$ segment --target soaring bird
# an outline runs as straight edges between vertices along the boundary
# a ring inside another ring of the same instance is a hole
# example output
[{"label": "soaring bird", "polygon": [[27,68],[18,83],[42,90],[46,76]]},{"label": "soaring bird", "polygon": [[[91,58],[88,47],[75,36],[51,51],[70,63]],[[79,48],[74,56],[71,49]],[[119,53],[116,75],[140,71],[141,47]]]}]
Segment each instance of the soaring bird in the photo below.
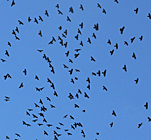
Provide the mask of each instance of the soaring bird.
[{"label": "soaring bird", "polygon": [[127,71],[126,64],[125,66],[124,64],[123,71],[124,69],[126,73]]},{"label": "soaring bird", "polygon": [[113,114],[116,118],[116,114],[114,110],[113,109],[112,116]]},{"label": "soaring bird", "polygon": [[121,27],[120,30],[121,34],[123,34],[125,27],[125,26]]},{"label": "soaring bird", "polygon": [[136,58],[136,56],[134,52],[133,52],[132,56],[135,60]]},{"label": "soaring bird", "polygon": [[135,79],[137,80],[134,80],[137,85],[139,78]]},{"label": "soaring bird", "polygon": [[137,15],[138,11],[138,6],[135,10],[134,8],[134,11]]},{"label": "soaring bird", "polygon": [[143,123],[139,123],[141,124],[138,124],[138,128],[140,128],[141,127]]}]

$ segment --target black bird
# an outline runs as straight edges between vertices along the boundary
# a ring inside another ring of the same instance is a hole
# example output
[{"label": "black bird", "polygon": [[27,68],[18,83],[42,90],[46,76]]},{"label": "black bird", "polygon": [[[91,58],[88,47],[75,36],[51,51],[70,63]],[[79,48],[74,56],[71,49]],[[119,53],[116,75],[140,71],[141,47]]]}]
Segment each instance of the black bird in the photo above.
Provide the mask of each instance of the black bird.
[{"label": "black bird", "polygon": [[91,61],[95,61],[94,62],[96,61],[91,55]]},{"label": "black bird", "polygon": [[75,104],[74,105],[75,108],[79,108],[79,105]]},{"label": "black bird", "polygon": [[48,18],[49,16],[47,9],[46,11],[45,9],[45,14]]},{"label": "black bird", "polygon": [[85,113],[85,110],[83,110],[81,111]]},{"label": "black bird", "polygon": [[42,126],[43,124],[38,123],[38,126]]},{"label": "black bird", "polygon": [[29,111],[33,111],[33,109],[28,109]]},{"label": "black bird", "polygon": [[75,97],[79,98],[79,96],[77,92],[75,96]]},{"label": "black bird", "polygon": [[84,93],[84,97],[89,98],[89,97],[85,91]]},{"label": "black bird", "polygon": [[78,41],[78,38],[79,34],[78,33],[75,37]]},{"label": "black bird", "polygon": [[56,108],[54,105],[50,104],[51,108]]},{"label": "black bird", "polygon": [[78,93],[82,94],[81,90],[79,89],[78,88]]},{"label": "black bird", "polygon": [[23,72],[26,76],[27,74],[27,72],[25,68]]},{"label": "black bird", "polygon": [[36,18],[34,18],[34,22],[38,24],[38,22]]},{"label": "black bird", "polygon": [[73,119],[74,121],[74,117],[70,115],[70,119]]},{"label": "black bird", "polygon": [[104,85],[103,87],[104,88],[102,89],[107,91],[107,89]]},{"label": "black bird", "polygon": [[63,34],[62,33],[62,37],[66,37],[65,38],[67,37]]},{"label": "black bird", "polygon": [[37,113],[42,117],[44,117],[44,114],[42,113]]},{"label": "black bird", "polygon": [[76,52],[80,51],[82,49],[75,49]]},{"label": "black bird", "polygon": [[15,30],[15,31],[19,33],[19,30],[17,26]]},{"label": "black bird", "polygon": [[81,40],[80,45],[83,46],[83,42]]},{"label": "black bird", "polygon": [[39,16],[39,21],[40,19],[43,23],[43,20],[41,16]]},{"label": "black bird", "polygon": [[98,3],[97,2],[97,7],[101,8],[100,4]]},{"label": "black bird", "polygon": [[40,99],[39,103],[43,105],[43,103],[41,99]]},{"label": "black bird", "polygon": [[65,35],[67,35],[67,30],[64,31]]},{"label": "black bird", "polygon": [[48,137],[48,133],[44,130],[44,135],[47,135]]},{"label": "black bird", "polygon": [[147,109],[148,109],[148,102],[146,102],[147,103],[143,106]]},{"label": "black bird", "polygon": [[80,4],[80,8],[83,12],[84,9],[82,5],[83,4]]},{"label": "black bird", "polygon": [[92,75],[96,76],[96,73],[92,72]]},{"label": "black bird", "polygon": [[148,118],[148,122],[151,122],[151,118],[149,116]]},{"label": "black bird", "polygon": [[99,30],[99,26],[98,23],[93,25],[95,26],[93,27],[97,32]]},{"label": "black bird", "polygon": [[52,124],[47,124],[48,127],[53,126]]},{"label": "black bird", "polygon": [[96,39],[96,36],[94,32],[92,36],[93,37]]},{"label": "black bird", "polygon": [[45,87],[39,88],[36,87],[36,91],[40,91],[39,92],[43,90],[44,88]]},{"label": "black bird", "polygon": [[64,118],[65,118],[69,115],[68,114],[63,117]]},{"label": "black bird", "polygon": [[70,100],[75,98],[73,96],[70,92],[68,98],[70,98]]},{"label": "black bird", "polygon": [[88,84],[87,88],[90,90],[90,84]]},{"label": "black bird", "polygon": [[34,102],[36,108],[37,107],[41,107],[39,106],[35,103]]},{"label": "black bird", "polygon": [[132,57],[135,59],[136,59],[136,56],[134,52],[133,53]]},{"label": "black bird", "polygon": [[4,80],[8,79],[7,78],[7,75],[4,75]]},{"label": "black bird", "polygon": [[106,10],[104,8],[102,12],[105,14],[106,14]]},{"label": "black bird", "polygon": [[34,122],[38,121],[38,119],[37,119],[33,120],[31,121]]},{"label": "black bird", "polygon": [[38,50],[37,48],[37,51],[42,52],[44,50]]},{"label": "black bird", "polygon": [[106,71],[108,70],[103,70],[105,71],[101,73],[105,76],[104,77],[106,76]]},{"label": "black bird", "polygon": [[111,42],[109,38],[107,42],[107,43],[111,45]]},{"label": "black bird", "polygon": [[91,44],[91,41],[89,37],[87,41],[88,42]]},{"label": "black bird", "polygon": [[19,87],[19,88],[23,87],[23,82],[22,82]]},{"label": "black bird", "polygon": [[114,2],[119,3],[117,0],[114,0]]},{"label": "black bird", "polygon": [[76,78],[75,76],[75,80],[78,80],[77,76]]},{"label": "black bird", "polygon": [[16,36],[15,35],[16,40],[20,40],[20,38],[19,38]]},{"label": "black bird", "polygon": [[18,20],[18,21],[20,25],[24,25],[22,21]]},{"label": "black bird", "polygon": [[134,10],[136,13],[137,15],[138,11],[138,7],[135,9]]},{"label": "black bird", "polygon": [[74,126],[72,125],[71,124],[71,129],[74,129],[75,130]]},{"label": "black bird", "polygon": [[123,71],[124,69],[126,73],[127,71],[126,64],[125,66],[124,64]]},{"label": "black bird", "polygon": [[124,42],[125,43],[123,44],[128,46],[128,44],[125,40]]},{"label": "black bird", "polygon": [[113,122],[109,125],[112,127],[113,126]]},{"label": "black bird", "polygon": [[65,47],[66,49],[67,46],[67,42],[63,44]]},{"label": "black bird", "polygon": [[80,70],[76,69],[75,70],[76,72],[80,72]]},{"label": "black bird", "polygon": [[6,54],[9,58],[9,54],[7,50],[6,49],[5,56]]},{"label": "black bird", "polygon": [[13,29],[12,34],[16,35],[15,31]]},{"label": "black bird", "polygon": [[33,118],[38,118],[35,114],[31,114],[33,115]]},{"label": "black bird", "polygon": [[36,75],[35,74],[35,79],[39,80],[38,76]]},{"label": "black bird", "polygon": [[71,75],[73,71],[73,69],[69,70],[70,74]]},{"label": "black bird", "polygon": [[73,134],[68,132],[67,134],[68,134],[68,136]]},{"label": "black bird", "polygon": [[76,59],[79,55],[79,52],[78,54],[74,54],[74,55]]},{"label": "black bird", "polygon": [[1,60],[2,62],[6,62],[6,60],[2,59]]},{"label": "black bird", "polygon": [[41,29],[38,34],[39,35],[42,37]]},{"label": "black bird", "polygon": [[101,76],[100,70],[99,69],[97,73],[99,77],[100,76]]},{"label": "black bird", "polygon": [[117,48],[115,49],[118,49],[118,44],[116,43],[117,44],[113,46]]},{"label": "black bird", "polygon": [[58,14],[64,15],[63,14],[60,10],[59,11],[58,9]]},{"label": "black bird", "polygon": [[132,44],[135,38],[134,36],[132,39],[131,37],[131,42]]},{"label": "black bird", "polygon": [[147,18],[148,16],[150,20],[151,18],[151,14],[149,12]]},{"label": "black bird", "polygon": [[19,134],[15,133],[16,136],[21,137]]},{"label": "black bird", "polygon": [[67,15],[67,21],[71,22],[71,20]]},{"label": "black bird", "polygon": [[30,116],[29,112],[26,111],[26,115]]},{"label": "black bird", "polygon": [[122,35],[123,34],[125,27],[124,25],[121,29],[120,27],[120,31]]},{"label": "black bird", "polygon": [[61,30],[62,28],[62,26],[59,26],[58,29]]},{"label": "black bird", "polygon": [[86,81],[89,83],[90,83],[90,78],[88,76]]},{"label": "black bird", "polygon": [[32,21],[31,20],[30,16],[29,18],[28,16],[28,22]]},{"label": "black bird", "polygon": [[8,43],[8,44],[11,48],[11,43],[9,42]]},{"label": "black bird", "polygon": [[54,94],[57,98],[58,96],[58,95],[56,91],[54,91]]},{"label": "black bird", "polygon": [[139,39],[140,39],[141,42],[143,38],[143,37],[142,35]]},{"label": "black bird", "polygon": [[59,8],[59,4],[58,4],[54,7]]},{"label": "black bird", "polygon": [[74,12],[72,7],[70,7],[69,10],[69,12],[73,13]]},{"label": "black bird", "polygon": [[141,127],[143,123],[139,123],[141,124],[138,124],[138,128],[140,128]]},{"label": "black bird", "polygon": [[50,87],[51,87],[55,90],[54,84],[52,83]]},{"label": "black bird", "polygon": [[139,78],[135,79],[137,80],[134,80],[137,85]]},{"label": "black bird", "polygon": [[83,29],[83,22],[80,24],[78,25],[82,28],[80,29]]},{"label": "black bird", "polygon": [[116,116],[116,114],[114,110],[113,109],[112,115]]},{"label": "black bird", "polygon": [[64,68],[69,68],[64,64],[63,64]]},{"label": "black bird", "polygon": [[6,138],[6,139],[10,139],[7,135]]},{"label": "black bird", "polygon": [[47,124],[47,121],[44,117],[43,122],[46,122]]},{"label": "black bird", "polygon": [[110,51],[110,54],[113,55],[114,51],[114,49]]},{"label": "black bird", "polygon": [[14,0],[13,0],[11,4],[11,8],[14,4],[15,6],[15,4]]},{"label": "black bird", "polygon": [[82,34],[79,28],[78,27],[78,32],[81,36]]},{"label": "black bird", "polygon": [[74,85],[74,81],[71,77],[71,81]]},{"label": "black bird", "polygon": [[66,55],[67,58],[69,54],[69,51],[68,51],[65,53]]}]

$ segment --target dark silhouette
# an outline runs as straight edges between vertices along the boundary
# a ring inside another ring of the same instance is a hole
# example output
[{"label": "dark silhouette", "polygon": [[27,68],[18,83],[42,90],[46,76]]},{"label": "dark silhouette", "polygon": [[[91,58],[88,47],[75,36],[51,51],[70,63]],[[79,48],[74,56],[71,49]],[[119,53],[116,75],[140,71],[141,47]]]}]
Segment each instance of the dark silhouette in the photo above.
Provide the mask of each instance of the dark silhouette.
[{"label": "dark silhouette", "polygon": [[38,34],[39,35],[42,37],[41,29]]},{"label": "dark silhouette", "polygon": [[79,55],[79,52],[78,54],[74,54],[74,55],[76,59]]},{"label": "dark silhouette", "polygon": [[112,127],[113,127],[113,122],[109,125]]},{"label": "dark silhouette", "polygon": [[65,118],[69,115],[68,114],[63,117],[64,118]]},{"label": "dark silhouette", "polygon": [[16,136],[21,137],[19,134],[15,133]]},{"label": "dark silhouette", "polygon": [[90,83],[90,78],[88,77],[86,81],[89,83]]},{"label": "dark silhouette", "polygon": [[80,4],[80,8],[83,12],[84,10],[84,9],[82,5],[83,4]]},{"label": "dark silhouette", "polygon": [[2,62],[6,62],[6,60],[2,59],[1,60]]},{"label": "dark silhouette", "polygon": [[48,137],[48,133],[44,130],[44,135],[47,135]]},{"label": "dark silhouette", "polygon": [[112,115],[114,115],[116,117],[117,116],[114,110],[113,109]]},{"label": "dark silhouette", "polygon": [[86,92],[84,92],[84,96],[85,98],[89,98],[89,97]]},{"label": "dark silhouette", "polygon": [[55,7],[59,9],[59,5],[58,3]]},{"label": "dark silhouette", "polygon": [[117,0],[114,0],[114,2],[119,3]]},{"label": "dark silhouette", "polygon": [[28,22],[32,21],[31,20],[30,16],[29,18],[28,16]]},{"label": "dark silhouette", "polygon": [[103,70],[105,71],[101,73],[105,76],[104,77],[106,76],[106,71],[108,70]]},{"label": "dark silhouette", "polygon": [[78,34],[74,37],[78,40],[78,36],[80,36]]},{"label": "dark silhouette", "polygon": [[18,27],[17,26],[15,30],[18,34],[19,32]]},{"label": "dark silhouette", "polygon": [[143,38],[143,37],[142,35],[139,39],[140,39],[141,42]]},{"label": "dark silhouette", "polygon": [[58,9],[58,14],[64,15],[63,14],[60,10],[59,11]]},{"label": "dark silhouette", "polygon": [[139,78],[135,79],[137,80],[134,80],[137,85]]},{"label": "dark silhouette", "polygon": [[148,118],[148,122],[151,122],[151,118],[149,116]]},{"label": "dark silhouette", "polygon": [[114,49],[110,51],[110,54],[113,55],[114,51]]},{"label": "dark silhouette", "polygon": [[139,123],[141,124],[138,124],[138,128],[140,128],[141,127],[143,123]]},{"label": "dark silhouette", "polygon": [[146,102],[147,103],[143,106],[147,109],[148,109],[148,102]]},{"label": "dark silhouette", "polygon": [[125,27],[124,25],[121,29],[120,27],[120,31],[122,35],[123,34]]},{"label": "dark silhouette", "polygon": [[81,40],[80,45],[83,46],[83,42]]},{"label": "dark silhouette", "polygon": [[40,19],[43,23],[43,20],[41,16],[39,16],[39,21]]},{"label": "dark silhouette", "polygon": [[136,59],[136,56],[134,52],[133,53],[132,57],[135,59]]},{"label": "dark silhouette", "polygon": [[6,49],[5,56],[6,54],[9,58],[9,54],[7,50]]},{"label": "dark silhouette", "polygon": [[13,0],[11,4],[11,7],[15,5],[15,4],[14,0]]},{"label": "dark silhouette", "polygon": [[104,88],[102,89],[107,91],[107,89],[104,85],[103,87]]},{"label": "dark silhouette", "polygon": [[20,25],[24,25],[22,21],[18,20],[18,21]]},{"label": "dark silhouette", "polygon": [[36,91],[40,91],[39,92],[43,90],[44,88],[45,87],[39,88],[36,87]]},{"label": "dark silhouette", "polygon": [[46,11],[45,9],[45,14],[48,18],[49,16],[47,9]]},{"label": "dark silhouette", "polygon": [[74,117],[70,115],[70,119],[73,119],[74,121]]},{"label": "dark silhouette", "polygon": [[125,40],[124,42],[125,43],[123,44],[128,46],[128,44]]},{"label": "dark silhouette", "polygon": [[75,104],[74,105],[75,108],[79,108],[79,105]]},{"label": "dark silhouette", "polygon": [[111,45],[111,42],[109,38],[107,42],[107,43]]},{"label": "dark silhouette", "polygon": [[137,15],[138,11],[138,6],[135,10],[134,8],[134,11]]},{"label": "dark silhouette", "polygon": [[91,61],[95,61],[94,62],[96,61],[91,55]]},{"label": "dark silhouette", "polygon": [[8,43],[8,44],[11,48],[11,43],[9,42]]},{"label": "dark silhouette", "polygon": [[135,38],[134,36],[132,39],[131,37],[131,42],[132,44]]},{"label": "dark silhouette", "polygon": [[80,29],[83,29],[83,22],[80,24],[78,25],[82,28]]},{"label": "dark silhouette", "polygon": [[117,48],[115,49],[118,49],[118,44],[116,43],[117,44],[113,46]]},{"label": "dark silhouette", "polygon": [[73,13],[74,12],[72,7],[70,7],[69,10],[69,12]]},{"label": "dark silhouette", "polygon": [[22,82],[19,87],[19,88],[23,87],[23,82]]},{"label": "dark silhouette", "polygon": [[94,32],[92,36],[93,37],[96,39],[96,36]]},{"label": "dark silhouette", "polygon": [[99,30],[99,26],[98,23],[93,25],[95,26],[93,27],[97,32]]},{"label": "dark silhouette", "polygon": [[98,3],[97,2],[97,7],[101,8],[100,4]]},{"label": "dark silhouette", "polygon": [[26,76],[27,74],[27,72],[25,68],[23,72]]},{"label": "dark silhouette", "polygon": [[71,20],[67,15],[67,21],[71,22]]},{"label": "dark silhouette", "polygon": [[97,73],[99,77],[100,76],[101,76],[100,70],[99,69]]},{"label": "dark silhouette", "polygon": [[104,8],[102,12],[105,14],[106,14],[106,10]]},{"label": "dark silhouette", "polygon": [[59,26],[58,29],[61,30],[62,28],[62,26]]},{"label": "dark silhouette", "polygon": [[39,80],[38,76],[36,75],[35,74],[35,79]]},{"label": "dark silhouette", "polygon": [[124,64],[123,71],[124,69],[126,73],[127,71],[126,64],[125,66]]},{"label": "dark silhouette", "polygon": [[150,20],[151,18],[151,14],[149,12],[147,18],[148,16]]}]

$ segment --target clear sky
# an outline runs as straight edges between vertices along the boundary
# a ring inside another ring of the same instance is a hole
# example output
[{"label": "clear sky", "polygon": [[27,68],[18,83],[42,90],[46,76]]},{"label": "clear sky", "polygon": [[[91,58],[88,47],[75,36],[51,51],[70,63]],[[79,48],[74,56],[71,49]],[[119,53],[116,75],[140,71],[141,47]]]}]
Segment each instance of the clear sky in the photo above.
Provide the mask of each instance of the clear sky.
[{"label": "clear sky", "polygon": [[[15,0],[15,5],[11,5],[13,0],[1,0],[0,5],[0,99],[0,140],[5,140],[7,135],[10,139],[29,140],[50,140],[54,139],[54,130],[62,136],[55,135],[59,140],[80,140],[84,139],[89,140],[151,140],[151,121],[147,118],[151,116],[150,104],[151,102],[151,20],[148,16],[151,11],[151,0],[140,0],[118,0],[119,4],[113,0],[59,0],[55,1],[49,0]],[[43,106],[48,109],[45,112],[40,110]],[[76,129],[74,124],[81,123],[83,127],[77,126]],[[90,80],[90,90],[87,86],[89,85],[87,80],[88,76]],[[122,35],[119,29],[125,27]],[[35,119],[32,114],[38,117],[36,122],[33,122]],[[71,6],[73,9],[73,13],[68,11]],[[95,30],[94,25],[98,24],[98,30]],[[106,76],[104,77],[102,73],[106,69]],[[38,91],[35,87],[40,88],[44,87],[42,90]],[[63,44],[67,43],[66,47],[59,42],[62,40]],[[68,98],[71,93],[74,99]],[[127,72],[122,68],[126,65]],[[147,101],[148,109],[144,108]],[[45,14],[45,10],[47,10],[49,17]],[[83,23],[83,29],[78,25]],[[131,42],[132,37],[136,37],[132,43]],[[134,11],[138,7],[138,14]],[[77,53],[74,49],[81,49]],[[48,77],[52,83],[46,81]],[[108,91],[102,89],[104,85]],[[44,113],[43,117],[37,113]],[[38,35],[40,30],[43,36]],[[19,88],[22,82],[24,87]],[[84,97],[86,92],[89,98]],[[70,18],[71,22],[67,20],[67,16]],[[55,106],[55,108],[51,108],[50,104]],[[116,116],[112,115],[114,109]],[[44,117],[48,123],[43,122]],[[59,9],[63,14],[58,14]],[[19,24],[18,19],[24,24]],[[18,26],[19,33],[15,30]],[[90,37],[91,44],[87,41]],[[76,103],[80,108],[75,108]],[[20,139],[15,133],[20,134]],[[34,22],[36,17],[38,24]],[[94,32],[96,39],[92,37]],[[54,44],[48,44],[51,40]],[[118,49],[114,47],[118,43]],[[134,52],[136,59],[132,57]],[[134,82],[138,77],[138,83]],[[50,86],[54,83],[54,89]],[[46,97],[49,97],[51,101],[48,101]],[[113,127],[109,126],[113,121]],[[81,132],[83,129],[85,138]],[[44,130],[48,134],[44,136]],[[31,22],[27,21],[30,16]],[[53,125],[48,128],[47,124]],[[12,33],[14,29],[16,36]],[[79,44],[82,40],[83,46]],[[59,97],[54,95],[55,91]],[[9,97],[7,102],[5,96]],[[43,21],[39,20],[40,15]],[[114,49],[113,54],[109,53]],[[69,51],[68,57],[65,54]],[[35,79],[36,74],[39,80]],[[43,104],[39,103],[40,98]],[[83,10],[78,7],[83,6]],[[106,10],[106,14],[101,11]],[[62,26],[60,31],[58,26]],[[78,28],[82,33],[78,33]],[[78,35],[78,40],[74,37]],[[128,42],[128,47],[124,42]],[[48,61],[44,58],[44,53]],[[95,61],[91,61],[92,56]],[[64,68],[64,64],[69,68]],[[35,102],[39,107],[35,107]],[[70,119],[70,114],[74,119]],[[24,121],[27,125],[22,125]],[[58,3],[59,8],[55,7]],[[21,39],[17,41],[16,37]],[[70,82],[72,78],[74,83]],[[33,109],[31,112],[27,109]],[[39,127],[38,124],[44,124]],[[53,37],[56,42],[52,41]],[[29,112],[30,116],[25,113]],[[67,30],[67,34],[63,33]],[[138,39],[142,36],[142,40]],[[44,50],[40,52],[36,50]],[[75,57],[79,52],[79,56]],[[26,73],[22,72],[26,69]],[[142,126],[138,127],[142,122]],[[60,40],[57,39],[60,35]],[[110,45],[107,41],[110,40]],[[92,75],[92,72],[97,75]],[[81,94],[78,91],[80,88]],[[68,136],[68,133],[73,134]],[[10,42],[11,46],[7,44]],[[63,117],[68,114],[66,118]],[[80,72],[76,71],[77,68]],[[69,70],[72,71],[71,75]]]}]

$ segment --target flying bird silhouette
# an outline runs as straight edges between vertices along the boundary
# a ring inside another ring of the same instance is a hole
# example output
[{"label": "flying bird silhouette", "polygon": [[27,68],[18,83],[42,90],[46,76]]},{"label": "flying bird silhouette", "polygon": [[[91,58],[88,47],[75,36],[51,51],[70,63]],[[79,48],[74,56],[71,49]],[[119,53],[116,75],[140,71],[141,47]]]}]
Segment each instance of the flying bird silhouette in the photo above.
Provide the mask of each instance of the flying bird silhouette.
[{"label": "flying bird silhouette", "polygon": [[133,52],[132,56],[135,60],[136,58],[136,56],[134,52]]},{"label": "flying bird silhouette", "polygon": [[148,109],[148,102],[146,102],[147,103],[143,106],[147,109]]},{"label": "flying bird silhouette", "polygon": [[135,10],[134,8],[134,11],[137,15],[138,11],[138,6]]},{"label": "flying bird silhouette", "polygon": [[83,4],[80,4],[80,8],[83,12],[84,10],[84,9],[82,5]]},{"label": "flying bird silhouette", "polygon": [[139,78],[135,79],[137,80],[134,80],[137,85]]},{"label": "flying bird silhouette", "polygon": [[127,71],[126,64],[125,66],[124,64],[123,71],[124,69],[126,73]]},{"label": "flying bird silhouette", "polygon": [[138,128],[140,128],[141,127],[143,123],[139,123],[141,124],[138,124]]},{"label": "flying bird silhouette", "polygon": [[125,27],[124,25],[121,29],[120,27],[120,31],[122,35],[123,34]]}]

